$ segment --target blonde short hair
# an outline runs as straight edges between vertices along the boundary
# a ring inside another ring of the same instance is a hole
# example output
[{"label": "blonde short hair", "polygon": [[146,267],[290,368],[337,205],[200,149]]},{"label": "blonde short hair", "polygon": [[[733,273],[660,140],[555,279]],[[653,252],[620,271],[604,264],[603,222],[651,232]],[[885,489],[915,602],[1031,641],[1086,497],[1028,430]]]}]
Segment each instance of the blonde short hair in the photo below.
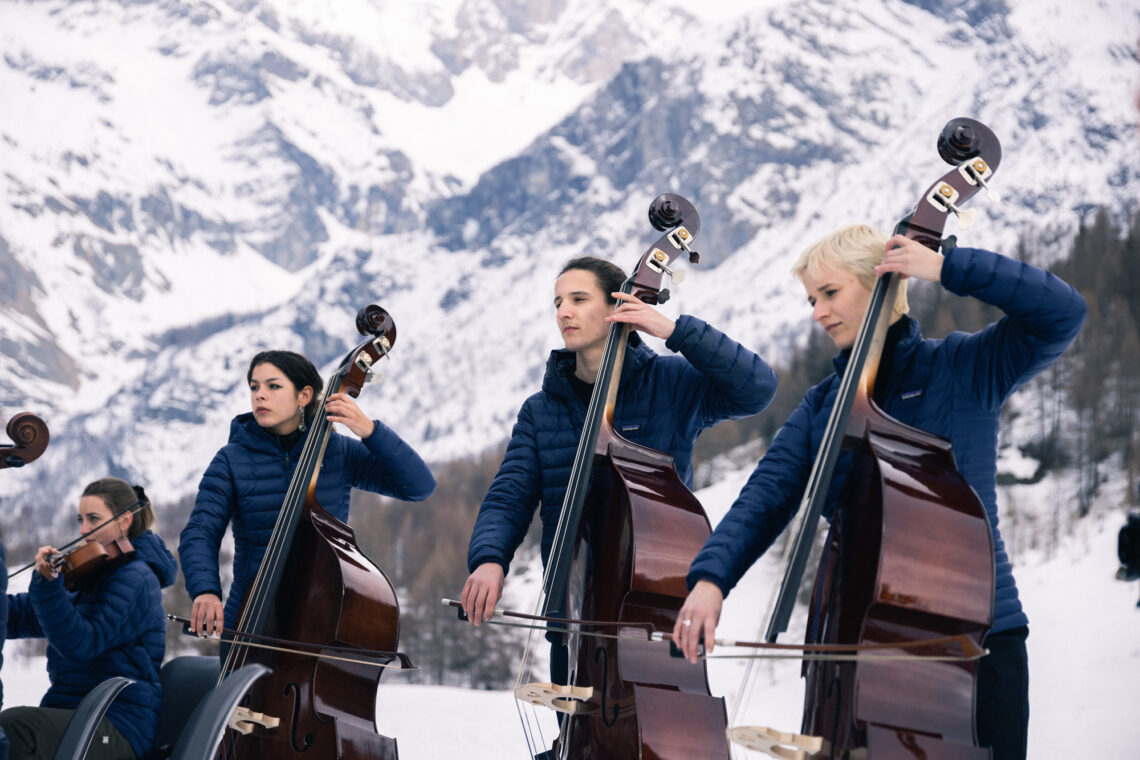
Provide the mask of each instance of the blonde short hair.
[{"label": "blonde short hair", "polygon": [[[868,290],[872,289],[877,278],[874,268],[882,262],[887,238],[882,232],[867,225],[857,224],[844,227],[826,236],[807,248],[800,256],[791,270],[793,274],[802,281],[806,273],[816,278],[823,269],[838,269],[852,273]],[[900,281],[894,308],[896,314],[906,314],[909,310],[906,292],[907,280]]]}]

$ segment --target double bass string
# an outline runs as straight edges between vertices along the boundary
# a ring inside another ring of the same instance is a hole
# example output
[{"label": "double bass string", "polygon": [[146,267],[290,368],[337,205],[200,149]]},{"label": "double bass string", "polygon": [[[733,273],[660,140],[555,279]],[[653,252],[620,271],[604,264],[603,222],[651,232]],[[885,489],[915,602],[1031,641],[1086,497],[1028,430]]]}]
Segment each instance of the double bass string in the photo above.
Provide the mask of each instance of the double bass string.
[{"label": "double bass string", "polygon": [[[331,427],[324,412],[329,392],[343,379],[343,366],[330,379],[310,426],[302,452],[282,505],[282,509],[263,558],[248,592],[250,603],[242,612],[236,627],[240,630],[248,630],[256,633],[276,595],[261,588],[279,574],[277,570],[288,555],[300,510],[316,463],[322,460]],[[244,663],[248,650],[244,647],[231,646],[219,676],[219,682],[228,674]],[[308,472],[310,477],[301,477]]]},{"label": "double bass string", "polygon": [[[542,587],[535,605],[534,615],[545,612],[552,596],[557,597],[552,587],[555,582],[566,580],[555,577],[567,562],[566,553],[572,551],[577,531],[577,517],[581,510],[590,476],[601,420],[606,411],[615,367],[628,336],[628,326],[615,323],[611,326],[578,446],[568,482],[553,541],[551,555],[543,574]],[[537,753],[537,745],[546,747],[536,706],[528,704],[526,715],[521,700],[516,698],[516,705],[532,757]],[[528,634],[516,678],[515,689],[521,688],[528,677],[528,666],[533,652],[535,632],[533,628]],[[622,283],[621,292],[631,293],[636,271]],[[566,606],[566,596],[563,592],[558,607]],[[560,609],[559,613],[564,616],[566,611]]]}]

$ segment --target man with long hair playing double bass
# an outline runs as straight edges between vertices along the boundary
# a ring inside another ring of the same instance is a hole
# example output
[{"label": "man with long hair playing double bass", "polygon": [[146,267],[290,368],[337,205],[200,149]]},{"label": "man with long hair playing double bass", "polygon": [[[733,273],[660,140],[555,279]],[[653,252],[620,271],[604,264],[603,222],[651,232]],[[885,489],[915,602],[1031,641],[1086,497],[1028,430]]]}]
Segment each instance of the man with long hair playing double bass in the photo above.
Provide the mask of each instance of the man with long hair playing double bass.
[{"label": "man with long hair playing double bass", "polygon": [[[611,324],[617,321],[666,341],[665,346],[680,356],[659,356],[633,335],[627,347],[615,412],[615,428],[629,440],[672,455],[681,481],[691,487],[693,443],[701,430],[723,420],[748,416],[766,408],[776,390],[776,375],[760,357],[701,320],[685,314],[672,321],[650,305],[619,291],[627,275],[616,265],[590,256],[568,261],[556,279],[554,293],[555,319],[566,348],[551,352],[541,390],[524,401],[500,467],[481,506],[471,538],[468,557],[470,575],[461,591],[464,610],[476,626],[490,618],[500,597],[508,567],[527,530],[536,506],[541,503],[543,563],[548,559],[574,457]],[[555,647],[550,668],[556,681],[565,678],[565,647]]]}]

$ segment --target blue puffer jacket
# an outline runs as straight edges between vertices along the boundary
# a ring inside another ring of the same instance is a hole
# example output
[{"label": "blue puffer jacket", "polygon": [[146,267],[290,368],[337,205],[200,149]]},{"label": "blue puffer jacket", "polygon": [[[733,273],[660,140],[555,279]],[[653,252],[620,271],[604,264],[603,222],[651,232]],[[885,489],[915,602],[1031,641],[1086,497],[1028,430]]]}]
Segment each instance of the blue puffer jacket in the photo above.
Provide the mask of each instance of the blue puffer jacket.
[{"label": "blue puffer jacket", "polygon": [[[916,322],[905,317],[884,392],[875,394],[885,412],[899,421],[950,440],[959,470],[981,499],[992,526],[996,565],[995,620],[991,632],[999,632],[1027,624],[998,525],[996,494],[997,436],[1001,405],[1012,392],[1055,361],[1078,334],[1087,308],[1081,295],[1061,280],[1037,268],[982,250],[959,248],[946,251],[940,283],[953,294],[969,296],[1002,309],[1007,316],[974,334],[952,333],[942,340],[923,340]],[[799,506],[850,352],[843,352],[835,361],[835,372],[809,391],[775,438],[731,508],[695,560],[688,576],[689,587],[703,579],[715,583],[727,595],[754,561],[772,544]],[[850,467],[851,453],[844,451],[839,457],[824,513],[830,518]]]},{"label": "blue puffer jacket", "polygon": [[111,704],[106,716],[131,744],[138,758],[145,757],[152,747],[162,695],[158,674],[165,652],[166,623],[160,588],[172,585],[177,575],[177,564],[160,537],[148,530],[130,540],[136,551],[133,559],[96,578],[90,588],[76,593],[64,590],[62,578],[47,580],[35,572],[27,593],[8,596],[9,610],[7,638],[47,637],[47,665],[51,686],[41,701],[41,707],[74,709],[93,687],[111,676],[123,676],[135,680]]},{"label": "blue puffer jacket", "polygon": [[[228,444],[218,451],[202,477],[194,509],[180,537],[179,552],[186,587],[191,599],[206,592],[222,597],[218,558],[220,543],[231,520],[235,547],[233,582],[225,606],[225,625],[233,626],[246,589],[259,567],[304,444],[304,436],[286,453],[275,436],[259,426],[251,413],[243,413],[232,421]],[[363,442],[335,433],[330,434],[315,492],[319,504],[338,520],[347,521],[352,487],[411,501],[425,500],[435,489],[435,479],[419,455],[385,424],[375,420],[375,431]]]},{"label": "blue puffer jacket", "polygon": [[[0,624],[6,627],[8,618],[8,604],[7,589],[8,581],[6,563],[6,555],[4,546],[2,540],[0,540],[0,577],[0,611]],[[0,669],[2,669],[3,661],[3,646],[4,642],[0,639]],[[2,709],[3,703],[3,683],[0,679],[0,709]],[[0,728],[0,743],[4,742],[3,730]],[[0,760],[4,760],[1,756]]]},{"label": "blue puffer jacket", "polygon": [[[8,583],[5,550],[2,540],[0,540],[0,577],[0,613],[0,624],[6,627],[8,618],[8,598],[6,592]],[[2,728],[0,728],[0,760],[5,760],[7,752],[7,740]],[[2,670],[3,662],[3,640],[0,640],[0,670]],[[0,679],[0,710],[3,706],[3,683]]]},{"label": "blue puffer jacket", "polygon": [[[700,431],[721,421],[749,416],[766,408],[776,390],[776,375],[761,358],[702,321],[682,314],[665,346],[682,356],[660,356],[632,337],[624,361],[615,412],[614,427],[626,439],[673,456],[678,475],[691,488],[693,445]],[[469,545],[468,564],[470,570],[492,560],[506,569],[528,528],[536,506],[541,502],[543,563],[548,557],[587,409],[573,391],[568,377],[575,371],[576,354],[565,350],[552,351],[541,390],[527,399],[521,409],[501,465],[481,506]]]}]

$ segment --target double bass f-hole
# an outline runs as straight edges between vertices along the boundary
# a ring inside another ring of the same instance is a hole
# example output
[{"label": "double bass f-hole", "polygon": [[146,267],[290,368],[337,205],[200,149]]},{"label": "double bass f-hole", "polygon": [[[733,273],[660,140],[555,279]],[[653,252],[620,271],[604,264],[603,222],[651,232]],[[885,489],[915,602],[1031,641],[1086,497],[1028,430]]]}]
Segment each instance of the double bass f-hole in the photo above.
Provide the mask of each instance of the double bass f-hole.
[{"label": "double bass f-hole", "polygon": [[604,648],[600,647],[596,648],[594,660],[596,664],[600,659],[602,667],[602,691],[600,699],[600,710],[602,714],[605,727],[612,727],[616,722],[619,715],[620,709],[618,705],[614,705],[611,712],[607,712],[607,700],[609,677],[609,665],[608,654]]},{"label": "double bass f-hole", "polygon": [[290,741],[295,752],[302,753],[310,747],[313,741],[313,732],[307,732],[302,736],[298,736],[299,728],[301,721],[302,700],[301,691],[297,684],[291,682],[286,687],[285,694],[292,697],[293,705],[293,718],[291,722]]}]

